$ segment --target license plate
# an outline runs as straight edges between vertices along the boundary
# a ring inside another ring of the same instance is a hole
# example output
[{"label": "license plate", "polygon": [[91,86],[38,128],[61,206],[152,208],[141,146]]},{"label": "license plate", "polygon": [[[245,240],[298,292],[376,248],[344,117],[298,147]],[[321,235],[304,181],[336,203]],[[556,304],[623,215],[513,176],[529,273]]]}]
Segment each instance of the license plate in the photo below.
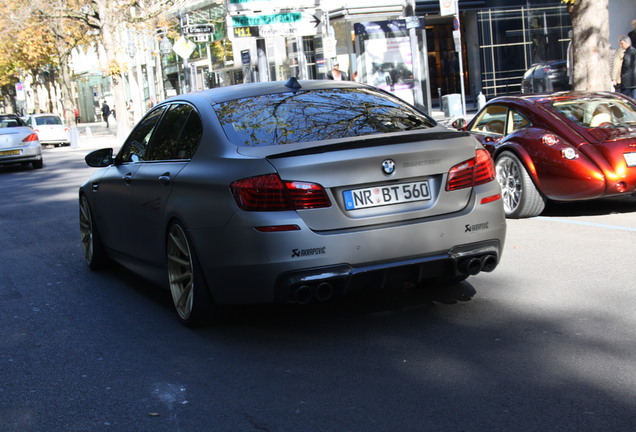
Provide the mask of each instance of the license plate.
[{"label": "license plate", "polygon": [[17,155],[21,154],[20,153],[20,150],[9,150],[7,151],[0,151],[0,156]]},{"label": "license plate", "polygon": [[626,153],[623,155],[628,166],[631,167],[636,167],[636,152],[632,152],[634,153]]},{"label": "license plate", "polygon": [[406,183],[365,188],[344,191],[343,194],[346,209],[351,210],[397,204],[416,201],[422,201],[431,199],[428,181],[419,181],[421,182]]}]

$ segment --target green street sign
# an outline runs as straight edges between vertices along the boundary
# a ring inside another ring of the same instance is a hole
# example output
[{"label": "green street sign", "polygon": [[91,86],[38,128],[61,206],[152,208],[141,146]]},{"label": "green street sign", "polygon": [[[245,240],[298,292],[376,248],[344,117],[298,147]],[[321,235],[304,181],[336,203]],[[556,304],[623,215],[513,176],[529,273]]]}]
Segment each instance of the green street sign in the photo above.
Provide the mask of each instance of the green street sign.
[{"label": "green street sign", "polygon": [[231,16],[231,22],[233,27],[250,27],[277,24],[291,24],[299,22],[302,20],[302,13],[298,12],[292,12],[286,13],[264,15],[238,16]]}]

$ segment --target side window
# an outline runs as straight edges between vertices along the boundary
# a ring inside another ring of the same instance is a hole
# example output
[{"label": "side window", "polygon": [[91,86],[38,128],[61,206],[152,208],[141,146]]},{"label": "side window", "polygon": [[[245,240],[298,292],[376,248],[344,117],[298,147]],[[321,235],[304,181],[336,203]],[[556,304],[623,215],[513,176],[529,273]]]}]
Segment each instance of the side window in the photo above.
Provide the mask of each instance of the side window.
[{"label": "side window", "polygon": [[473,125],[470,131],[475,132],[484,133],[492,135],[504,135],[505,124],[507,113],[507,109],[505,106],[497,105],[490,105],[482,112],[477,120]]},{"label": "side window", "polygon": [[511,110],[510,114],[510,118],[509,133],[516,131],[523,128],[529,127],[533,124],[524,116],[517,111]]},{"label": "side window", "polygon": [[166,113],[159,124],[150,144],[148,154],[146,160],[163,160],[190,159],[200,140],[202,129],[200,119],[197,113],[192,106],[185,104],[173,104]]},{"label": "side window", "polygon": [[179,159],[189,159],[192,157],[198,146],[202,136],[202,124],[198,113],[196,110],[192,110],[182,131],[177,157]]},{"label": "side window", "polygon": [[131,133],[123,145],[117,157],[118,163],[135,162],[146,160],[146,152],[149,140],[159,120],[167,107],[163,106],[152,111],[144,117]]}]

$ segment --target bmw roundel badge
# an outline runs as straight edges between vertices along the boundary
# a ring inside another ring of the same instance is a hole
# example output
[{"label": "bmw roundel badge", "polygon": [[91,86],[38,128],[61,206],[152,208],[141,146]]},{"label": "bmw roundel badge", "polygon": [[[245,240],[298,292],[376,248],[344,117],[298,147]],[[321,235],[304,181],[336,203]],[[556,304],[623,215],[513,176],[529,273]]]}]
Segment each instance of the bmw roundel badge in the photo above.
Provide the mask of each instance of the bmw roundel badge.
[{"label": "bmw roundel badge", "polygon": [[394,173],[395,171],[395,163],[392,159],[387,159],[382,162],[382,170],[386,175],[390,175]]}]

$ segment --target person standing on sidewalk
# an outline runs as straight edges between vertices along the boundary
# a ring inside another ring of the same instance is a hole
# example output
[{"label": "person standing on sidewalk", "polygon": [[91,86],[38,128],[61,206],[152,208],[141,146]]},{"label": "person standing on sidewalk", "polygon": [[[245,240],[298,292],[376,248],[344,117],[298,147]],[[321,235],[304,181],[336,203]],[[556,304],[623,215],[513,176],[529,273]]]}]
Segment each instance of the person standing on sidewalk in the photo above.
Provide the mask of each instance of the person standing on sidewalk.
[{"label": "person standing on sidewalk", "polygon": [[631,40],[627,35],[620,38],[620,47],[625,50],[621,70],[621,81],[622,93],[635,99],[636,99],[636,49],[632,45]]},{"label": "person standing on sidewalk", "polygon": [[106,123],[106,126],[108,129],[109,125],[108,118],[111,113],[110,107],[109,106],[106,101],[105,99],[104,101],[101,108],[103,118]]}]

